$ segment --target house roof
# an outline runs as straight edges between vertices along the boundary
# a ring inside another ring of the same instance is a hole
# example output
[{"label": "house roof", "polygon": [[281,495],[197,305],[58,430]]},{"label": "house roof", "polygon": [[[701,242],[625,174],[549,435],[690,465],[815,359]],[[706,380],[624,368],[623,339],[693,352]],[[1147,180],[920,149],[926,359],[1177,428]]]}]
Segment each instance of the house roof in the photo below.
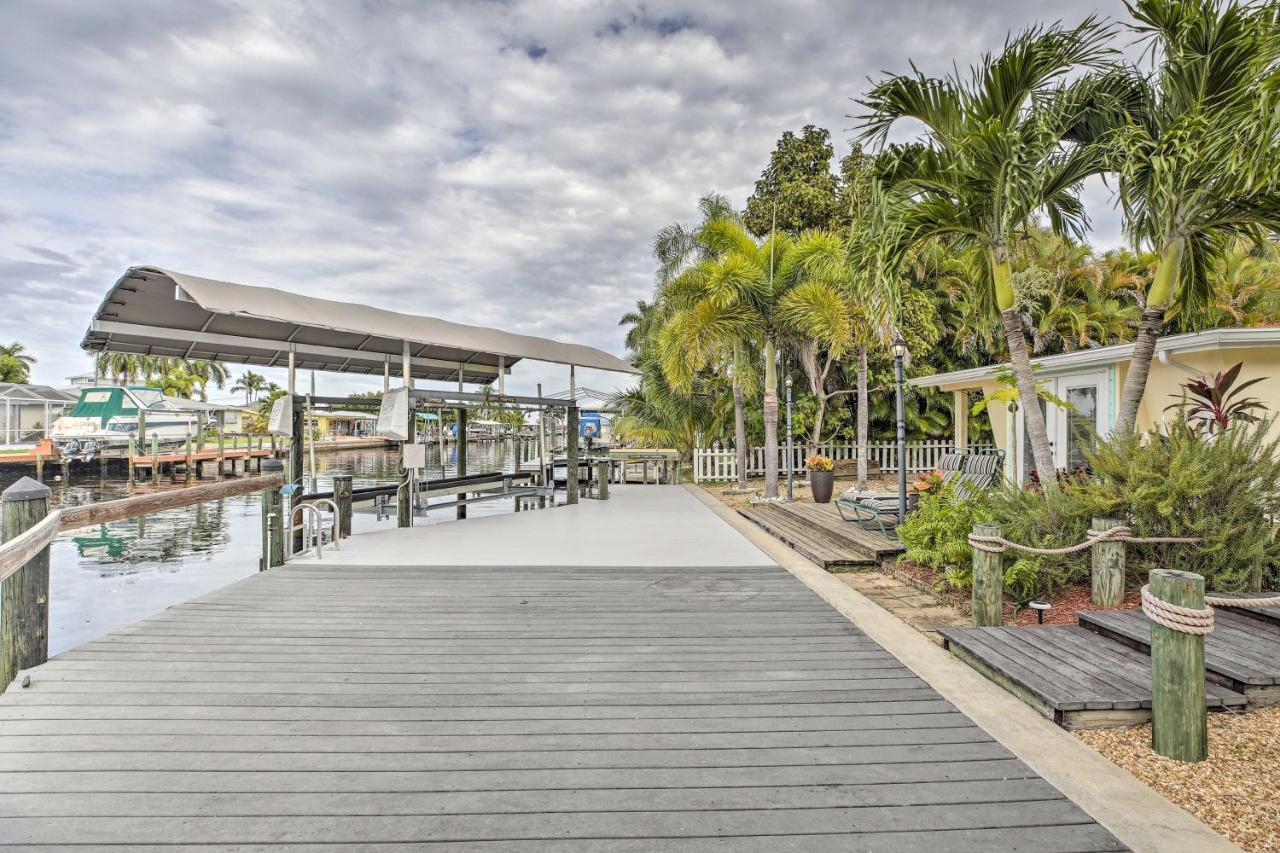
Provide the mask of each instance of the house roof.
[{"label": "house roof", "polygon": [[[1280,327],[1243,327],[1218,329],[1158,338],[1155,352],[1172,354],[1207,350],[1273,346],[1280,346]],[[1044,373],[1056,373],[1084,368],[1105,366],[1126,361],[1133,355],[1134,343],[1127,343],[1035,358],[1033,362]],[[992,379],[1002,364],[995,364],[982,367],[908,379],[905,383],[916,388],[971,383],[975,386],[983,381]]]},{"label": "house roof", "polygon": [[275,289],[214,280],[150,266],[128,268],[98,308],[81,345],[85,350],[136,353],[282,367],[293,351],[297,368],[380,375],[388,364],[393,375],[401,375],[404,343],[409,343],[411,374],[416,378],[443,380],[458,379],[460,370],[469,382],[490,383],[522,358],[627,373],[638,372],[630,363],[603,351],[586,346],[368,306],[322,299]]},{"label": "house roof", "polygon": [[76,392],[63,391],[49,386],[0,382],[0,400],[7,400],[15,404],[42,404],[46,402],[60,404],[72,403],[76,402],[79,396]]}]

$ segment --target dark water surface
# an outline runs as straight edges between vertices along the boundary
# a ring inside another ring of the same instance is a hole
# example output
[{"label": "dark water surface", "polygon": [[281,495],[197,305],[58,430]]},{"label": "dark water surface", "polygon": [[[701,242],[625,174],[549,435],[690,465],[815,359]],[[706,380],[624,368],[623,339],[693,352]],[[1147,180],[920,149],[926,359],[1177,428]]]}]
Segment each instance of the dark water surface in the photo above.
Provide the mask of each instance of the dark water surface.
[{"label": "dark water surface", "polygon": [[[65,532],[51,546],[50,654],[56,654],[256,572],[260,550],[260,496],[256,493]],[[121,472],[100,479],[95,465],[63,481],[52,467],[44,472],[55,506],[76,505],[183,487],[196,482],[162,477],[158,487],[148,482],[130,486]],[[327,452],[316,454],[318,489],[329,489],[335,474],[352,474],[355,487],[395,481],[398,450],[376,448]],[[512,470],[517,456],[510,442],[470,443],[467,464],[470,471]],[[353,534],[394,527],[395,517],[379,521],[367,505],[357,507],[353,519]],[[512,512],[511,500],[496,500],[469,505],[469,516]],[[440,511],[415,519],[415,526],[453,520],[451,511]],[[427,453],[432,477],[440,476],[439,449],[433,446]],[[448,447],[445,474],[455,473],[453,447]],[[19,478],[0,472],[0,490]],[[213,481],[212,466],[207,466],[204,481]]]}]

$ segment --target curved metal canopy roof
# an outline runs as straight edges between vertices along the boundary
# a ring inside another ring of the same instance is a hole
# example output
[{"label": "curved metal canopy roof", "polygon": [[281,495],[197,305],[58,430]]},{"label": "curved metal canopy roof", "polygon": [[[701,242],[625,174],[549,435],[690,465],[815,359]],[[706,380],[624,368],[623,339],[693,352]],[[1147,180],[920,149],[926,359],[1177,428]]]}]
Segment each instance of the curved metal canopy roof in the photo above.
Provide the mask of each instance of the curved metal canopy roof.
[{"label": "curved metal canopy roof", "polygon": [[275,289],[224,282],[147,266],[135,266],[126,271],[100,305],[82,343],[83,349],[233,362],[264,366],[285,366],[292,350],[296,368],[380,375],[388,363],[392,374],[401,375],[404,343],[409,343],[413,378],[454,381],[462,370],[465,381],[484,384],[496,380],[501,366],[508,369],[522,358],[625,373],[638,372],[628,362],[595,348],[355,304],[310,297]]}]

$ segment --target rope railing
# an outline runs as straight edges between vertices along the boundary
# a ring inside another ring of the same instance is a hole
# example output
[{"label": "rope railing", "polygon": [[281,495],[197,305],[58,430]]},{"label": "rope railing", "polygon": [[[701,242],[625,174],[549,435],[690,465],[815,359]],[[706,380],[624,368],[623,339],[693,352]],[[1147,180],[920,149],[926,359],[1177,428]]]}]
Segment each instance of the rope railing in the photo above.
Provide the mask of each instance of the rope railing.
[{"label": "rope railing", "polygon": [[0,583],[14,574],[54,540],[60,531],[62,522],[60,510],[55,510],[47,515],[40,521],[25,531],[0,545]]},{"label": "rope railing", "polygon": [[1139,537],[1132,535],[1131,529],[1126,526],[1117,526],[1106,530],[1088,530],[1084,542],[1057,548],[1042,548],[1013,542],[1001,536],[983,535],[972,533],[968,534],[968,543],[975,549],[988,553],[999,554],[1009,549],[1040,556],[1061,556],[1084,551],[1092,548],[1095,543],[1117,541],[1138,544],[1194,544],[1202,541],[1200,537]]},{"label": "rope railing", "polygon": [[[1172,630],[1190,634],[1206,635],[1214,629],[1214,607],[1257,608],[1280,606],[1280,595],[1247,598],[1204,595],[1204,601],[1207,606],[1202,609],[1185,607],[1160,600],[1145,584],[1140,591],[1141,610],[1154,622]],[[1119,525],[1105,530],[1088,529],[1084,542],[1056,548],[1041,548],[1011,541],[1000,535],[968,534],[968,542],[975,550],[990,554],[1002,554],[1009,549],[1041,556],[1062,556],[1089,550],[1096,544],[1106,542],[1121,542],[1137,544],[1194,544],[1203,541],[1200,537],[1165,536],[1147,537],[1134,536],[1129,526]]]}]

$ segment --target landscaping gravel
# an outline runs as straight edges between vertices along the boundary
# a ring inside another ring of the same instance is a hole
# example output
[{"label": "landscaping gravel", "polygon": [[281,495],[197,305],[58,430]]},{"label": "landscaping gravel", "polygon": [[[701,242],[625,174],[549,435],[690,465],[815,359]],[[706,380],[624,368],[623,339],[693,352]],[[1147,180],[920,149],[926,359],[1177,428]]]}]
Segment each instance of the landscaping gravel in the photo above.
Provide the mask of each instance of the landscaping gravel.
[{"label": "landscaping gravel", "polygon": [[1150,748],[1151,724],[1116,729],[1079,731],[1076,736],[1247,851],[1280,851],[1280,706],[1244,713],[1215,713],[1208,716],[1210,759],[1199,763],[1185,763],[1156,755]]}]

